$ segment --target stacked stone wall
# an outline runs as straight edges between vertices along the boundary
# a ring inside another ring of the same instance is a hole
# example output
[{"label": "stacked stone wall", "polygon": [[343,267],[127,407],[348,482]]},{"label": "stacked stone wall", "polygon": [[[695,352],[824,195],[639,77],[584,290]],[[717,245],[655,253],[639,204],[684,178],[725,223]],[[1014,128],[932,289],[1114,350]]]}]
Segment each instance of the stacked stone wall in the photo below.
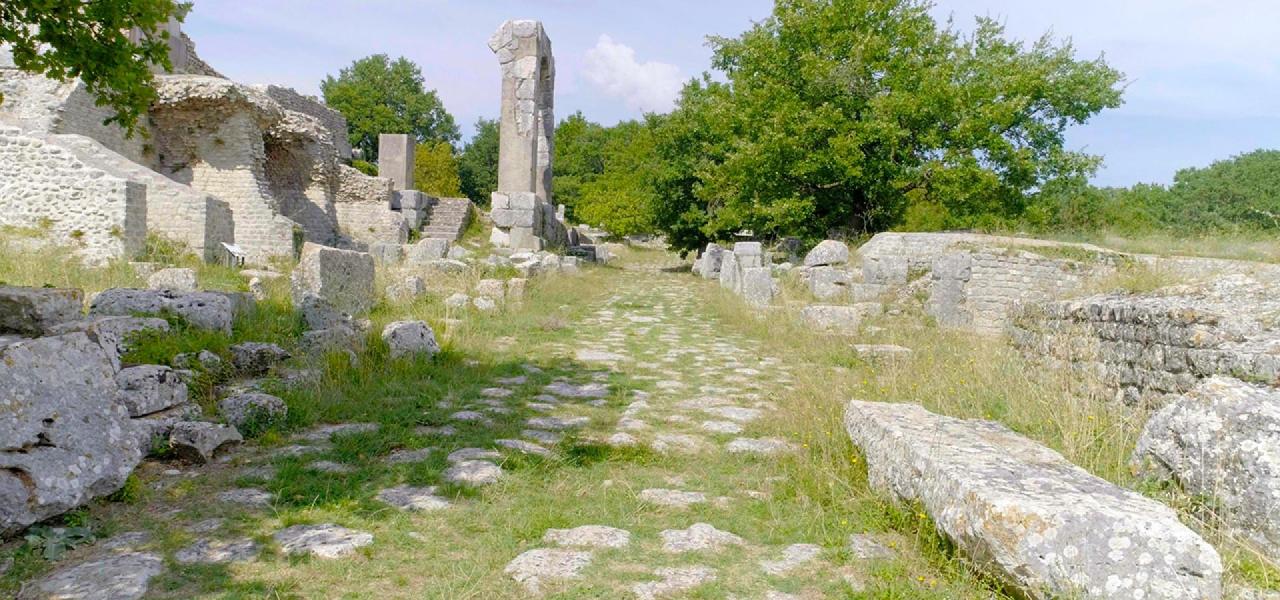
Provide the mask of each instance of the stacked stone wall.
[{"label": "stacked stone wall", "polygon": [[1014,343],[1026,356],[1072,366],[1095,376],[1128,404],[1157,402],[1162,395],[1190,391],[1202,379],[1218,374],[1273,386],[1280,385],[1280,330],[1276,326],[1280,311],[1280,301],[1272,298],[1273,285],[1243,276],[1233,276],[1208,284],[1175,288],[1153,295],[1113,294],[1027,305],[1016,311],[1009,332]]},{"label": "stacked stone wall", "polygon": [[53,241],[75,248],[88,262],[100,262],[115,258],[129,258],[141,252],[145,242],[147,210],[146,187],[87,165],[71,152],[36,137],[21,134],[16,128],[0,129],[0,225],[45,230]]},{"label": "stacked stone wall", "polygon": [[931,266],[931,292],[925,310],[944,326],[965,328],[984,333],[997,334],[1003,331],[1014,311],[1022,304],[1056,299],[1080,289],[1089,277],[1096,276],[1110,267],[1084,264],[1073,260],[1050,258],[1027,252],[988,249],[944,254],[934,259]]},{"label": "stacked stone wall", "polygon": [[93,139],[77,135],[52,135],[48,140],[70,151],[87,164],[111,174],[146,186],[146,221],[148,230],[186,245],[197,255],[208,261],[214,261],[222,254],[222,243],[235,244],[234,221],[230,206],[222,200],[171,180],[110,150]]}]

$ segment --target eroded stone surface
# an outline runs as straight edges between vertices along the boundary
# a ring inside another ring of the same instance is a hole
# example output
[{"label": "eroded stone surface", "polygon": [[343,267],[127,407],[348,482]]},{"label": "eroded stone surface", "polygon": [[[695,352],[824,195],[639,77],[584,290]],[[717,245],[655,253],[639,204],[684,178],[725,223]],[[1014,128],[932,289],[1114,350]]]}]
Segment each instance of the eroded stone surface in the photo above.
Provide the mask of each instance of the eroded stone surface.
[{"label": "eroded stone surface", "polygon": [[59,567],[43,578],[24,587],[18,600],[80,599],[87,600],[137,600],[146,594],[151,579],[165,571],[162,557],[147,553],[128,552],[119,554],[111,554],[76,564]]},{"label": "eroded stone surface", "polygon": [[1222,562],[1214,549],[1181,523],[1172,509],[1091,475],[1055,453],[992,422],[961,420],[932,414],[917,405],[853,402],[846,407],[845,429],[866,455],[870,485],[905,502],[921,502],[940,530],[988,572],[1033,597],[1069,595],[1080,589],[1097,598],[1215,598],[1221,595]]},{"label": "eroded stone surface", "polygon": [[430,511],[443,509],[450,506],[449,500],[435,494],[439,491],[435,486],[427,487],[416,487],[403,485],[382,490],[377,495],[377,499],[391,506],[408,511]]},{"label": "eroded stone surface", "polygon": [[204,539],[200,539],[188,546],[177,551],[174,556],[175,561],[182,564],[221,564],[254,560],[259,552],[259,545],[250,538],[231,541],[220,541]]},{"label": "eroded stone surface", "polygon": [[663,550],[669,553],[679,553],[710,550],[718,550],[727,546],[737,546],[744,545],[745,541],[737,535],[717,529],[713,526],[705,523],[697,523],[684,530],[665,530],[659,533],[663,544]]},{"label": "eroded stone surface", "polygon": [[708,501],[706,494],[701,492],[656,488],[642,490],[637,497],[642,501],[663,506],[684,507],[699,503],[704,503]]},{"label": "eroded stone surface", "polygon": [[373,544],[373,534],[346,528],[332,524],[322,524],[320,525],[296,525],[274,533],[273,538],[285,554],[309,554],[319,558],[330,559],[340,558],[349,555],[359,548]]},{"label": "eroded stone surface", "polygon": [[502,469],[492,463],[481,460],[465,460],[455,464],[444,471],[443,478],[449,482],[476,486],[492,484],[498,481],[502,475]]},{"label": "eroded stone surface", "polygon": [[586,525],[568,529],[549,529],[544,533],[543,541],[565,547],[602,548],[622,548],[628,546],[631,540],[631,533],[625,530],[606,526],[594,525]]},{"label": "eroded stone surface", "polygon": [[811,563],[817,559],[821,553],[821,547],[814,544],[793,544],[783,549],[781,558],[777,560],[765,560],[760,563],[763,571],[769,575],[778,576],[784,575]]},{"label": "eroded stone surface", "polygon": [[716,571],[710,567],[700,566],[684,567],[662,568],[655,571],[656,576],[663,578],[659,581],[639,583],[632,586],[632,591],[639,600],[655,600],[659,598],[672,597],[676,594],[688,591],[703,584],[714,581],[717,577]]},{"label": "eroded stone surface", "polygon": [[526,588],[530,593],[537,594],[541,593],[546,583],[558,580],[579,578],[583,569],[591,564],[593,556],[591,552],[578,550],[538,548],[524,552],[511,561],[505,568],[506,573]]}]

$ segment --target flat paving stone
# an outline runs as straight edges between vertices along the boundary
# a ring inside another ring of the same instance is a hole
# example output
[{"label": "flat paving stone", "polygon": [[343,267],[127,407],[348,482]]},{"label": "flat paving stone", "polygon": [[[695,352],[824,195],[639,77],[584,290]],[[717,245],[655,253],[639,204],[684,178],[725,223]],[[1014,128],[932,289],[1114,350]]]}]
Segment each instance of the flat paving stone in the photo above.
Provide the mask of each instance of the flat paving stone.
[{"label": "flat paving stone", "polygon": [[879,541],[873,536],[869,534],[851,534],[848,539],[848,548],[851,555],[856,558],[864,560],[885,560],[892,559],[897,556],[896,552]]},{"label": "flat paving stone", "polygon": [[521,432],[522,436],[540,443],[549,445],[559,443],[563,438],[562,434],[553,432],[535,429],[526,429]]},{"label": "flat paving stone", "polygon": [[502,469],[491,462],[480,460],[469,460],[457,463],[444,471],[443,478],[448,482],[475,486],[488,485],[496,482],[502,477]]},{"label": "flat paving stone", "polygon": [[700,429],[711,433],[724,434],[738,434],[742,432],[743,428],[739,423],[732,421],[707,420],[700,423]]},{"label": "flat paving stone", "polygon": [[622,548],[628,546],[631,540],[631,535],[629,531],[612,527],[596,525],[586,525],[568,529],[549,529],[544,533],[543,541],[565,547],[606,548]]},{"label": "flat paving stone", "polygon": [[225,541],[201,539],[184,548],[177,551],[174,556],[175,561],[182,564],[225,564],[235,562],[244,562],[254,560],[259,553],[260,547],[254,540],[247,538]]},{"label": "flat paving stone", "polygon": [[520,554],[507,565],[503,571],[527,589],[529,593],[540,596],[546,584],[553,581],[580,578],[582,570],[592,563],[593,555],[590,551],[554,548],[536,548]]},{"label": "flat paving stone", "polygon": [[503,398],[507,398],[513,395],[515,391],[504,388],[498,388],[486,388],[481,390],[480,394],[485,397],[498,399]]},{"label": "flat paving stone", "polygon": [[511,439],[497,439],[494,443],[499,446],[520,452],[524,454],[534,455],[549,458],[554,456],[553,452],[546,448],[537,444],[523,440]]},{"label": "flat paving stone", "polygon": [[658,581],[638,583],[632,586],[632,591],[639,600],[655,600],[680,594],[702,585],[716,580],[717,574],[715,570],[709,567],[701,566],[679,567],[662,568],[655,571],[655,575],[662,578]]},{"label": "flat paving stone", "polygon": [[23,587],[18,596],[18,600],[135,600],[141,598],[147,593],[151,579],[164,572],[164,560],[158,555],[147,553],[127,552],[111,554],[70,565],[60,565],[44,577]]},{"label": "flat paving stone", "polygon": [[450,506],[450,502],[446,499],[437,495],[438,488],[434,486],[426,487],[416,487],[403,485],[382,490],[376,495],[376,499],[401,510],[410,511],[431,511],[443,509]]},{"label": "flat paving stone", "polygon": [[788,441],[772,438],[757,439],[749,438],[738,438],[726,444],[726,451],[735,454],[745,454],[772,455],[795,450],[796,446]]},{"label": "flat paving stone", "polygon": [[548,416],[531,418],[525,423],[530,427],[547,430],[560,431],[582,427],[590,423],[589,417],[560,417]]},{"label": "flat paving stone", "polygon": [[652,504],[674,507],[687,507],[694,504],[704,503],[708,502],[708,497],[702,492],[657,488],[643,489],[638,495],[639,500]]},{"label": "flat paving stone", "polygon": [[701,409],[705,413],[735,422],[744,423],[755,421],[763,416],[763,412],[757,409],[734,406],[714,406]]},{"label": "flat paving stone", "polygon": [[609,392],[608,386],[602,382],[597,382],[582,384],[574,384],[566,382],[554,382],[544,387],[544,391],[559,397],[579,399],[590,398],[604,398],[608,396]]},{"label": "flat paving stone", "polygon": [[760,562],[763,571],[768,575],[781,576],[804,566],[816,560],[820,555],[823,548],[814,544],[793,544],[783,549],[782,556],[779,560],[765,560]]},{"label": "flat paving stone", "polygon": [[209,518],[191,524],[185,527],[185,531],[195,534],[203,534],[217,531],[225,527],[226,519],[220,518]]},{"label": "flat paving stone", "polygon": [[404,464],[420,462],[427,460],[434,451],[429,448],[413,450],[405,449],[396,450],[386,456],[385,462],[389,464]]},{"label": "flat paving stone", "polygon": [[696,523],[687,529],[681,530],[665,530],[660,532],[664,551],[670,553],[680,553],[713,550],[718,550],[727,546],[740,546],[746,544],[742,538],[729,532],[720,530],[709,524],[703,523]]},{"label": "flat paving stone", "polygon": [[455,464],[468,461],[489,460],[501,460],[502,454],[496,450],[485,448],[476,448],[472,447],[459,449],[452,452],[448,455],[447,460],[450,464]]},{"label": "flat paving stone", "polygon": [[272,494],[263,490],[256,488],[238,488],[218,493],[216,497],[221,502],[257,507],[262,507],[269,506],[272,502],[274,498]]},{"label": "flat paving stone", "polygon": [[309,463],[307,467],[313,470],[329,473],[338,474],[344,474],[353,472],[355,470],[353,466],[326,460]]},{"label": "flat paving stone", "polygon": [[300,435],[301,439],[312,441],[329,441],[334,435],[346,435],[358,433],[363,433],[375,431],[379,430],[379,425],[375,423],[348,423],[344,424],[336,424],[320,426],[304,432]]},{"label": "flat paving stone", "polygon": [[650,444],[653,449],[659,452],[697,453],[706,450],[708,445],[705,439],[687,434],[664,433],[656,435]]},{"label": "flat paving stone", "polygon": [[318,525],[297,525],[289,527],[274,534],[273,538],[285,554],[309,554],[318,558],[335,559],[350,555],[359,548],[372,544],[374,539],[371,533],[350,529],[333,524],[322,524]]}]

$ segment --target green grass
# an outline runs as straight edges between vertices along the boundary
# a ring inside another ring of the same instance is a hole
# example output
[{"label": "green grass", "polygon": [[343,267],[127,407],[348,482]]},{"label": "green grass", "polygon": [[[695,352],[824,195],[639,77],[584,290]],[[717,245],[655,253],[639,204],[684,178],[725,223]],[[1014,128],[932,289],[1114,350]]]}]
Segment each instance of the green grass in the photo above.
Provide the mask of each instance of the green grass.
[{"label": "green grass", "polygon": [[[832,598],[895,599],[1005,598],[996,585],[972,570],[919,507],[896,505],[869,489],[864,461],[841,427],[841,411],[848,398],[916,402],[949,415],[1000,420],[1107,479],[1138,488],[1126,465],[1141,417],[1115,406],[1101,391],[1065,373],[1029,365],[1003,343],[938,330],[913,312],[882,319],[880,332],[860,337],[859,342],[903,344],[916,350],[907,361],[871,364],[853,358],[846,339],[815,335],[778,314],[752,311],[711,283],[660,273],[680,264],[663,252],[623,247],[616,265],[530,281],[525,299],[490,314],[447,309],[442,298],[504,272],[481,268],[428,278],[431,294],[410,302],[381,301],[370,315],[370,333],[353,362],[341,353],[318,357],[297,356],[287,367],[317,374],[290,385],[272,376],[263,385],[289,404],[288,420],[265,427],[232,461],[195,468],[163,460],[147,462],[123,491],[71,516],[103,536],[126,531],[151,531],[148,549],[169,555],[196,539],[183,525],[216,516],[228,520],[218,537],[251,536],[265,547],[260,561],[226,566],[182,566],[172,562],[151,589],[156,598],[518,598],[526,595],[502,570],[520,552],[538,546],[545,530],[588,524],[618,526],[634,533],[631,548],[599,552],[580,583],[551,586],[547,598],[617,598],[660,566],[708,565],[719,570],[719,579],[683,596],[692,598],[759,597],[768,589]],[[690,353],[665,362],[673,349],[714,357],[713,341],[751,349],[748,360],[777,356],[777,367],[739,381],[779,410],[748,426],[743,436],[781,436],[801,444],[801,452],[768,459],[738,457],[720,452],[688,456],[601,444],[637,390],[652,394],[654,407],[643,417],[656,427],[681,413],[664,404],[702,395],[698,385],[731,385],[705,373]],[[556,445],[556,459],[504,454],[505,479],[481,490],[441,484],[448,453],[463,447],[492,447],[496,439],[519,438],[526,419],[538,413],[523,405],[558,377],[579,383],[602,378],[612,389],[602,406],[574,405],[592,424]],[[257,311],[238,319],[230,336],[200,332],[176,323],[172,334],[137,338],[130,361],[168,363],[176,353],[208,348],[223,355],[235,341],[271,341],[295,351],[301,324],[287,301],[287,278],[272,282]],[[372,532],[376,542],[352,558],[330,561],[282,556],[269,535],[290,524],[327,522]],[[715,554],[670,557],[658,548],[658,531],[709,522],[750,540],[751,546]],[[433,326],[445,350],[433,359],[390,359],[377,334],[387,322],[422,319]],[[380,488],[401,484],[438,486],[456,505],[441,512],[401,513],[374,499]],[[529,377],[490,425],[451,422],[449,417],[503,377]],[[764,577],[757,564],[797,541],[821,545],[823,565],[796,577]],[[331,445],[304,456],[282,455],[278,449],[297,443],[294,434],[324,423],[377,422],[378,430],[335,437]],[[1221,541],[1233,580],[1274,587],[1276,570],[1227,541]],[[672,509],[643,504],[636,493],[647,487],[691,489],[732,500]],[[0,548],[0,557],[13,553],[16,566],[0,579],[0,597],[53,566],[19,544]],[[607,342],[614,335],[636,359],[614,369],[573,360],[573,350]],[[868,563],[852,560],[844,544],[851,533],[872,533],[899,552],[896,559]],[[253,511],[209,500],[232,486],[260,486],[278,496],[269,510]],[[129,284],[116,265],[94,272],[58,262],[45,276],[106,286]],[[210,416],[218,389],[230,373],[201,374],[193,388]],[[41,273],[0,249],[0,279]],[[1168,489],[1143,489],[1191,516],[1198,506]],[[647,314],[663,306],[669,322],[618,326],[625,315]],[[422,463],[388,464],[390,452],[432,448]],[[322,473],[307,466],[318,459],[346,465],[348,473]],[[453,437],[420,431],[418,427],[456,425]],[[669,378],[688,384],[672,392],[659,384]],[[612,311],[614,326],[598,320],[601,309]],[[845,573],[862,583],[859,590],[842,580]],[[395,279],[381,272],[379,287]]]}]

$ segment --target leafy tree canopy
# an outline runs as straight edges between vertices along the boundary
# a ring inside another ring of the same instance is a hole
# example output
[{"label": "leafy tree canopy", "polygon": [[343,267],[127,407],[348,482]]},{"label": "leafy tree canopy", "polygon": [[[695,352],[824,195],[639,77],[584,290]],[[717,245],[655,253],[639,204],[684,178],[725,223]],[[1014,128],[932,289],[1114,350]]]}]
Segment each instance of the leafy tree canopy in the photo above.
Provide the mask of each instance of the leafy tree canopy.
[{"label": "leafy tree canopy", "polygon": [[362,150],[364,160],[376,161],[379,133],[409,133],[420,143],[439,141],[456,142],[460,137],[457,126],[434,90],[426,91],[420,67],[403,57],[393,60],[384,54],[377,54],[354,61],[349,67],[342,68],[337,77],[327,76],[320,86],[326,104],[342,113],[347,120],[351,146]]},{"label": "leafy tree canopy", "polygon": [[689,249],[745,228],[763,236],[790,235],[819,238],[835,230],[873,232],[901,224],[914,204],[916,216],[948,227],[993,225],[1021,216],[1032,193],[1053,181],[1087,176],[1095,170],[1100,159],[1064,148],[1064,130],[1120,103],[1122,75],[1101,60],[1076,60],[1072,45],[1044,37],[1029,45],[1006,39],[1001,24],[981,18],[970,36],[934,22],[925,0],[777,0],[772,16],[736,38],[712,38],[713,67],[723,72],[728,82],[694,81],[684,91],[677,109],[656,136],[658,152],[668,160],[657,195],[664,200],[657,223],[680,248]]},{"label": "leafy tree canopy", "polygon": [[[159,29],[172,18],[182,19],[190,5],[168,0],[5,0],[0,5],[0,44],[12,53],[14,63],[18,69],[63,81],[79,77],[99,106],[109,107],[115,114],[106,121],[121,124],[129,135],[136,133],[138,120],[156,98],[151,65],[172,69],[168,54],[168,33]],[[134,30],[142,33],[135,42]]]},{"label": "leafy tree canopy", "polygon": [[492,191],[496,191],[499,149],[500,145],[498,120],[480,118],[475,125],[475,135],[465,146],[458,162],[460,185],[463,195],[479,205],[488,205]]},{"label": "leafy tree canopy", "polygon": [[429,195],[440,197],[458,197],[462,195],[458,164],[454,154],[453,146],[447,142],[433,142],[418,145],[415,150],[414,180],[417,189]]}]

